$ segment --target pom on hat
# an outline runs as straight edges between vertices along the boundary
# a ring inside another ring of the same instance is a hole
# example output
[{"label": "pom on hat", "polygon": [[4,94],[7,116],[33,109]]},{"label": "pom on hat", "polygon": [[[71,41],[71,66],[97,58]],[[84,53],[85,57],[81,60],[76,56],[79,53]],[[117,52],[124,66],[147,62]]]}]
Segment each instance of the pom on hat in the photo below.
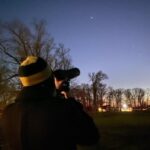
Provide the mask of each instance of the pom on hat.
[{"label": "pom on hat", "polygon": [[50,77],[52,77],[53,79],[52,71],[48,66],[45,60],[39,57],[33,56],[28,56],[21,64],[19,67],[19,77],[24,87],[25,86],[32,86],[40,83],[46,80]]}]

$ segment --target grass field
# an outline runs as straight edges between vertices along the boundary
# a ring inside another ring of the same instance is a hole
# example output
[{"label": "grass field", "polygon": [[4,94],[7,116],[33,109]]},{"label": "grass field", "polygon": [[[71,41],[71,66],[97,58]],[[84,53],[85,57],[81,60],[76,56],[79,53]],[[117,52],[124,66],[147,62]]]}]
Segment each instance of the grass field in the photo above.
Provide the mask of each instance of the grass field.
[{"label": "grass field", "polygon": [[101,135],[101,139],[100,141],[102,146],[102,150],[150,150],[150,112],[134,112],[122,113],[124,112],[118,113],[112,113],[107,112],[103,113],[99,113],[93,114],[92,115],[97,126],[99,130]]},{"label": "grass field", "polygon": [[[104,112],[102,113],[97,113],[91,114],[99,130],[101,135],[101,139],[100,140],[101,146],[100,150],[150,150],[150,112],[142,112],[114,113]],[[78,150],[89,150],[82,147],[78,147]]]}]

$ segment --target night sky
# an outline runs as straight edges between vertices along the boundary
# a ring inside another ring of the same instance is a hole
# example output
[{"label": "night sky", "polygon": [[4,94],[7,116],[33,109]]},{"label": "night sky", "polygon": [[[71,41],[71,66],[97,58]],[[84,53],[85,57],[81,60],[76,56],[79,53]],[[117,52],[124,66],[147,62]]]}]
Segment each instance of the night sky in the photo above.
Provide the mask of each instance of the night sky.
[{"label": "night sky", "polygon": [[150,88],[150,0],[0,0],[0,20],[5,21],[14,20],[16,17],[26,23],[30,23],[35,19],[42,19],[46,20],[48,32],[54,37],[56,43],[63,43],[65,47],[71,49],[70,54],[73,61],[73,65],[81,69],[81,75],[76,79],[80,83],[89,83],[88,73],[95,72],[101,70],[108,75],[109,79],[104,81],[109,86],[116,88],[133,88],[137,87],[144,88]]}]

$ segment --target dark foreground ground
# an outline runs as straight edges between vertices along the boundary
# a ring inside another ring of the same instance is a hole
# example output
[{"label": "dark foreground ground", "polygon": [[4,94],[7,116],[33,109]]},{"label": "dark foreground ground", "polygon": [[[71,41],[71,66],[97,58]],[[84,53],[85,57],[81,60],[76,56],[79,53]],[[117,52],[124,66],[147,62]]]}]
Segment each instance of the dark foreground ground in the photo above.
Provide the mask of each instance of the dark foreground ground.
[{"label": "dark foreground ground", "polygon": [[[100,132],[101,136],[101,141],[100,139],[101,145],[101,150],[150,150],[150,112],[140,112],[120,113],[114,113],[107,112],[103,113],[97,113],[91,114]],[[87,150],[87,149],[79,147],[78,149],[81,150]]]},{"label": "dark foreground ground", "polygon": [[106,112],[104,113],[97,113],[92,115],[99,130],[101,134],[101,141],[102,149],[105,150],[150,150],[150,112],[138,112],[118,113],[112,113]]}]

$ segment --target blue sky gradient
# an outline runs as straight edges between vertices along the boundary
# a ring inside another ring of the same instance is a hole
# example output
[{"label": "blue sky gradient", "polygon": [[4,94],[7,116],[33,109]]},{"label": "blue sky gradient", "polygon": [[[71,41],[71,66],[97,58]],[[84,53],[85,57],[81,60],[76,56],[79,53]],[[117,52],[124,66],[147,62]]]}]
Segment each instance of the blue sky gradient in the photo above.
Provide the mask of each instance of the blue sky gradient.
[{"label": "blue sky gradient", "polygon": [[88,73],[95,72],[101,70],[108,75],[109,79],[104,81],[109,86],[116,88],[133,88],[137,87],[146,88],[150,88],[150,17],[150,0],[29,0],[12,0],[0,0],[0,20],[7,21],[18,18],[25,22],[30,23],[34,19],[46,19],[48,32],[54,37],[56,43],[63,43],[65,47],[71,49],[70,54],[72,58],[74,67],[75,66],[81,69],[81,75],[76,79],[80,83],[89,83]]}]

